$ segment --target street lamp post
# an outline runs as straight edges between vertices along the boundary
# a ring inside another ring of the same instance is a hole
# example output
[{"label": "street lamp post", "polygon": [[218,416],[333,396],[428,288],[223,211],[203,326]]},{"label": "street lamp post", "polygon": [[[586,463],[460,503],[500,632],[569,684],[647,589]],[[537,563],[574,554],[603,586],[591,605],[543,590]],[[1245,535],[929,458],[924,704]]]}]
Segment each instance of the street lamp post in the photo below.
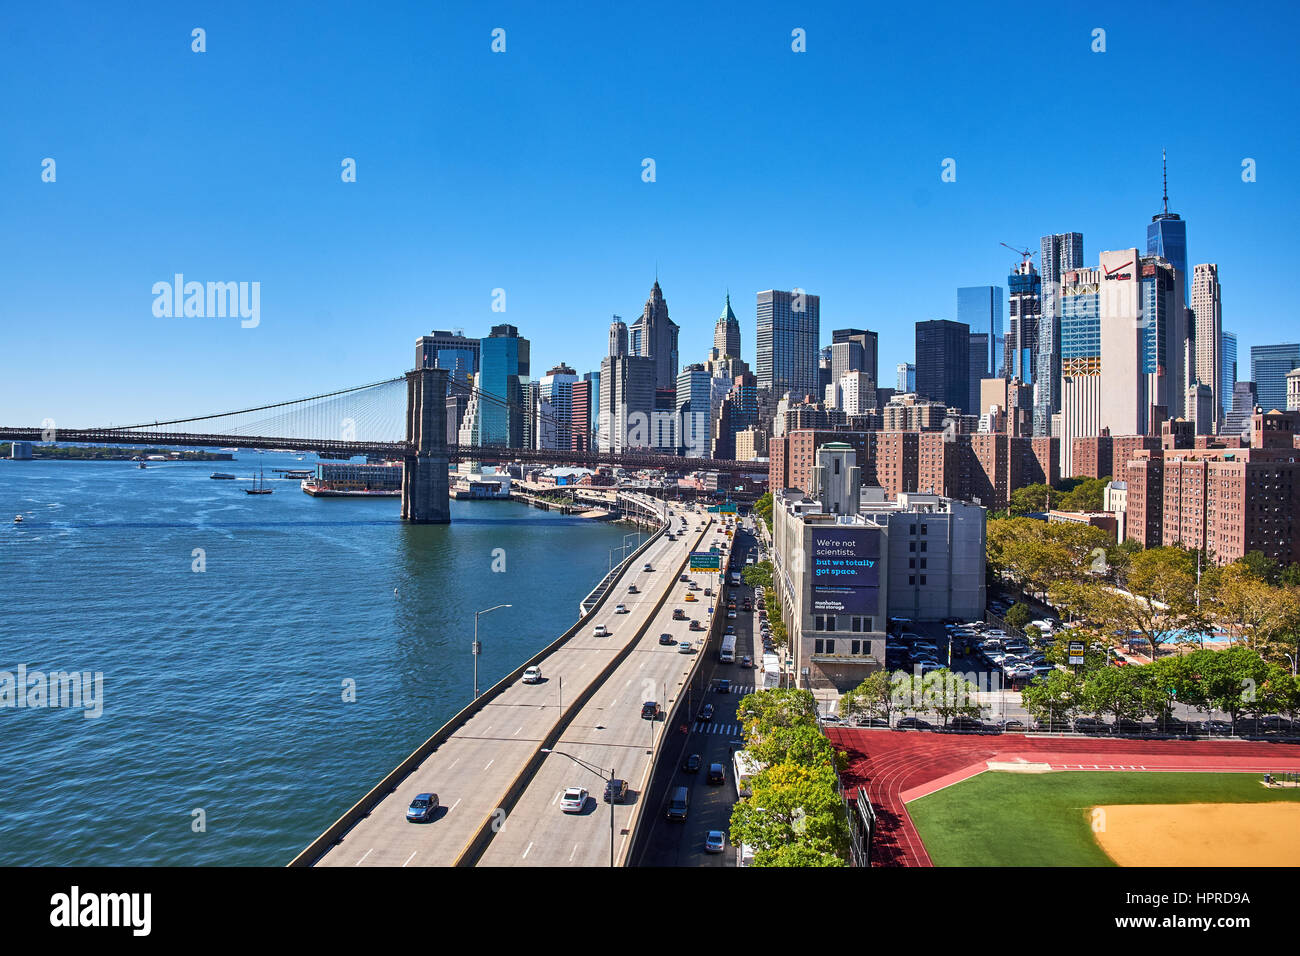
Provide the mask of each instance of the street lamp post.
[{"label": "street lamp post", "polygon": [[540,752],[544,754],[558,754],[568,758],[580,766],[592,772],[602,779],[607,779],[610,784],[610,868],[615,866],[614,852],[615,840],[615,825],[613,791],[613,782],[615,778],[615,768],[608,770],[609,776],[605,778],[605,771],[570,754],[549,748],[542,748]]},{"label": "street lamp post", "polygon": [[499,609],[512,607],[512,604],[503,604],[490,608],[475,612],[474,627],[474,638],[472,648],[472,652],[474,664],[474,691],[473,696],[476,701],[479,694],[477,675],[477,663],[478,657],[481,653],[481,645],[478,639],[478,622],[479,616]]}]

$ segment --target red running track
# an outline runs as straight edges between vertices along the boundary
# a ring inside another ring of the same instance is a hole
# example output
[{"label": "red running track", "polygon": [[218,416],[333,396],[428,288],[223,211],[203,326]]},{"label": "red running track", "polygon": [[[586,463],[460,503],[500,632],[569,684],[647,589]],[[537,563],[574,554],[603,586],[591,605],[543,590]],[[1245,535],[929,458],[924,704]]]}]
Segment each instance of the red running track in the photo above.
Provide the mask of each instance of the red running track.
[{"label": "red running track", "polygon": [[873,852],[875,866],[929,866],[933,865],[906,810],[905,803],[984,771],[988,761],[1046,763],[1056,770],[1133,770],[1209,772],[1300,772],[1300,745],[1251,741],[1216,741],[1033,737],[1017,734],[989,735],[841,728],[827,728],[827,735],[836,748],[848,753],[848,768],[842,776],[845,789],[865,788],[877,815],[877,832]]}]

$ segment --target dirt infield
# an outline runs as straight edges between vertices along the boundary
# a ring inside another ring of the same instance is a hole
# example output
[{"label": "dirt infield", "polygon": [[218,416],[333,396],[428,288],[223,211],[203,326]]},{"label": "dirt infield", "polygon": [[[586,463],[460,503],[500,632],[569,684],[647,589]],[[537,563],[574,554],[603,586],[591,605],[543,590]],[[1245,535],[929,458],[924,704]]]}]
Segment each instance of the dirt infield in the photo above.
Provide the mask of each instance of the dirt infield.
[{"label": "dirt infield", "polygon": [[1105,817],[1097,818],[1096,837],[1104,852],[1120,866],[1275,867],[1300,865],[1300,805],[1293,803],[1261,803],[1253,804],[1162,804],[1098,806],[1093,812],[1102,811]]}]

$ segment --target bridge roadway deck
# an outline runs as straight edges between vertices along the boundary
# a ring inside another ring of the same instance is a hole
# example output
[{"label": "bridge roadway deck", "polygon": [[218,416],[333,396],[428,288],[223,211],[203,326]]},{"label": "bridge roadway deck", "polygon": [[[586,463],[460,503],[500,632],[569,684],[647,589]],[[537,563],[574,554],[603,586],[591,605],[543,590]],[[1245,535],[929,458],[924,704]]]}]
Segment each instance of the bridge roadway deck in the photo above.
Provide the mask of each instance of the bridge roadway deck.
[{"label": "bridge roadway deck", "polygon": [[[652,610],[667,589],[675,583],[679,567],[703,535],[693,532],[670,542],[664,535],[626,570],[587,626],[539,664],[545,680],[532,686],[517,681],[486,706],[429,756],[314,864],[318,866],[451,866],[487,820],[503,803],[506,793],[560,719],[564,701],[572,702],[652,620]],[[437,792],[442,809],[429,824],[408,824],[404,814],[415,794]],[[599,639],[591,634],[597,624],[606,624],[613,636]],[[626,604],[629,614],[615,614],[616,604]],[[629,583],[638,585],[639,594],[627,594]],[[654,572],[642,572],[641,564],[650,563]]]},{"label": "bridge roadway deck", "polygon": [[[708,632],[689,631],[689,620],[674,621],[671,614],[678,608],[707,627],[710,600],[702,590],[710,586],[716,603],[720,575],[700,572],[690,576],[700,587],[696,602],[683,601],[689,585],[679,584],[634,649],[565,730],[555,748],[629,782],[627,803],[614,806],[614,848],[617,865],[623,865],[634,806],[646,794],[653,751],[665,734],[680,734],[679,724],[691,725],[703,700],[693,698],[673,726],[641,718],[641,702],[656,699],[666,712],[682,691],[703,647]],[[479,861],[479,866],[608,866],[610,862],[610,807],[603,802],[604,780],[558,752],[547,756]],[[559,809],[559,798],[567,787],[586,787],[591,794],[581,814],[566,814]],[[697,646],[693,655],[680,654],[678,647],[658,644],[660,633],[671,633],[677,642],[690,641]],[[701,551],[714,542],[727,546],[718,522],[705,529]],[[692,538],[698,525],[707,523],[709,515],[685,514]],[[651,825],[653,821],[645,816],[658,808],[642,807],[639,826]],[[726,612],[715,605],[714,614]]]}]

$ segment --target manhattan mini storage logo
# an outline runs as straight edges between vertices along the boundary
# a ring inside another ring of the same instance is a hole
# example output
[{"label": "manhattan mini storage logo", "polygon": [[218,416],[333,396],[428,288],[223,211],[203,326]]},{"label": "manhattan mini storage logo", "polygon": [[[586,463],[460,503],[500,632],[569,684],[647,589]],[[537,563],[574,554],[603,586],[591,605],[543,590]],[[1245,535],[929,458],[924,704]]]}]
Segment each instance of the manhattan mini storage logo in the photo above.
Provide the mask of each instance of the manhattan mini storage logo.
[{"label": "manhattan mini storage logo", "polygon": [[51,898],[50,925],[59,928],[111,928],[130,927],[134,936],[148,936],[151,931],[151,893],[82,893],[75,884],[68,893],[56,893]]}]

